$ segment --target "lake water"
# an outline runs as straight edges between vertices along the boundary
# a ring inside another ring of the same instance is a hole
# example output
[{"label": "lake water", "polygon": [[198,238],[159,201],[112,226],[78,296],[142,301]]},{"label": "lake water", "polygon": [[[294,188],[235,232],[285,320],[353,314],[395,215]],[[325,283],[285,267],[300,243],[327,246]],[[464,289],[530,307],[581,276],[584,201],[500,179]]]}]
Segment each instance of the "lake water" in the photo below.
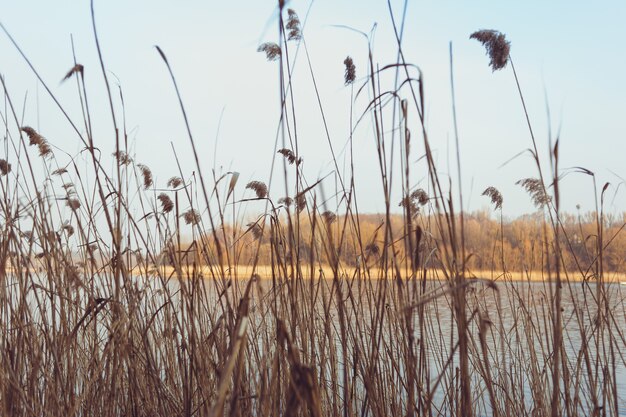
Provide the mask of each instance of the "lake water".
[{"label": "lake water", "polygon": [[[384,393],[385,404],[378,407],[388,415],[407,410],[407,391],[404,382],[420,363],[414,395],[420,408],[430,401],[431,415],[451,415],[458,389],[458,366],[457,331],[448,286],[440,281],[428,281],[422,289],[420,283],[353,279],[321,280],[295,282],[263,280],[252,286],[247,343],[249,355],[246,364],[252,375],[266,365],[253,357],[270,357],[276,350],[274,307],[278,306],[295,348],[299,349],[301,362],[316,370],[323,398],[336,398],[334,390],[343,391],[344,369],[349,376],[354,411],[371,405],[372,395],[365,380],[371,377],[378,393]],[[538,282],[498,282],[495,287],[477,280],[466,287],[467,313],[469,319],[469,365],[472,381],[472,395],[477,415],[492,415],[491,403],[485,380],[489,374],[498,406],[509,415],[539,415],[551,402],[551,386],[553,343],[552,303],[554,286]],[[562,404],[569,404],[572,415],[590,415],[594,400],[609,415],[626,415],[626,285],[606,284],[604,293],[592,282],[564,284],[562,290],[562,371],[566,368],[567,376],[560,384]],[[209,334],[228,303],[235,309],[247,281],[234,281],[227,287],[212,280],[187,281],[134,278],[126,281],[121,295],[137,310],[136,317],[153,330],[155,341],[181,343],[185,337],[184,330],[170,337],[163,320],[149,321],[168,309],[187,321],[190,293],[199,304],[197,319],[200,336]],[[53,315],[50,305],[55,282],[42,278],[27,289],[33,320],[49,324]],[[103,299],[114,295],[112,282],[105,280],[90,282],[66,292],[68,298],[74,297],[74,321],[80,318],[94,294]],[[6,280],[4,302],[17,303],[25,286]],[[336,283],[341,289],[342,307],[348,332],[342,336]],[[375,369],[363,369],[362,360],[375,354],[378,362]],[[414,362],[407,362],[407,340],[412,340]],[[154,354],[158,357],[164,348],[156,345]],[[412,304],[425,299],[429,300],[406,311]],[[295,304],[290,304],[290,294],[297,294]],[[617,405],[611,402],[615,393],[618,398]]]}]

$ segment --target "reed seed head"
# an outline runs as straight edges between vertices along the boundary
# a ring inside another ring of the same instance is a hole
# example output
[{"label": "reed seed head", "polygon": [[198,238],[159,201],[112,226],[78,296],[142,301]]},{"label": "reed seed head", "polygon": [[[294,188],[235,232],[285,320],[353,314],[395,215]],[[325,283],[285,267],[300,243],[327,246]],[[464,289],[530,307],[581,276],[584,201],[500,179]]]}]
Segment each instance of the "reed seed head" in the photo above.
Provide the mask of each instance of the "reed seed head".
[{"label": "reed seed head", "polygon": [[532,178],[526,178],[516,182],[517,185],[520,185],[528,192],[532,199],[533,203],[537,208],[541,208],[545,206],[550,203],[551,197],[547,193],[543,184],[540,179]]},{"label": "reed seed head", "polygon": [[167,182],[167,186],[171,188],[177,188],[183,184],[183,180],[179,177],[175,176],[173,177],[171,177]]},{"label": "reed seed head", "polygon": [[300,165],[302,162],[302,158],[297,158],[295,154],[292,150],[285,148],[283,148],[276,152],[281,154],[288,160],[289,164],[293,164],[296,163],[296,165]]},{"label": "reed seed head", "polygon": [[420,210],[420,205],[423,206],[427,204],[429,199],[428,195],[422,188],[414,190],[410,195],[406,196],[400,201],[399,206],[407,209],[409,214],[411,218],[415,218],[419,214]]},{"label": "reed seed head", "polygon": [[296,13],[293,9],[289,8],[288,11],[288,18],[286,27],[289,31],[288,40],[301,40],[301,29],[300,27],[301,23]]},{"label": "reed seed head", "polygon": [[421,206],[423,206],[427,204],[429,200],[429,197],[425,190],[424,190],[420,188],[413,191],[410,196],[413,201],[417,201]]},{"label": "reed seed head", "polygon": [[266,197],[268,193],[268,191],[267,187],[264,182],[258,181],[252,181],[247,184],[245,188],[248,189],[252,189],[256,194],[257,198],[262,199]]},{"label": "reed seed head", "polygon": [[406,196],[402,198],[402,199],[397,206],[405,208],[408,212],[408,215],[412,218],[416,217],[420,210],[414,199],[413,200],[410,196]]},{"label": "reed seed head", "polygon": [[3,159],[0,159],[0,173],[2,176],[6,176],[11,170],[12,167],[10,163]]},{"label": "reed seed head", "polygon": [[324,211],[321,215],[326,224],[329,225],[333,223],[336,219],[336,215],[333,212],[329,211]]},{"label": "reed seed head", "polygon": [[29,139],[29,145],[35,145],[38,147],[40,156],[45,157],[49,156],[52,152],[51,148],[43,136],[36,132],[33,128],[28,126],[20,127],[20,130],[26,133]]},{"label": "reed seed head", "polygon": [[345,68],[344,79],[345,85],[348,85],[353,84],[356,78],[356,68],[353,62],[353,59],[349,56],[347,56],[344,61]]},{"label": "reed seed head", "polygon": [[268,61],[274,61],[278,59],[281,55],[281,50],[279,46],[275,43],[267,42],[262,44],[258,47],[257,52],[264,52]]},{"label": "reed seed head", "polygon": [[278,200],[278,204],[282,204],[287,207],[290,207],[293,202],[293,199],[289,197],[282,197]]},{"label": "reed seed head", "polygon": [[66,223],[62,226],[62,230],[67,233],[68,237],[73,235],[74,233],[74,228],[71,224],[67,223]]},{"label": "reed seed head", "polygon": [[51,155],[52,151],[50,145],[45,141],[39,144],[38,143],[39,154],[40,156],[45,158],[46,157],[50,155]]},{"label": "reed seed head", "polygon": [[188,211],[184,212],[182,216],[186,224],[196,225],[196,224],[200,223],[201,217],[199,213],[194,209],[189,209]]},{"label": "reed seed head", "polygon": [[299,213],[306,208],[307,203],[305,194],[303,192],[296,194],[295,199],[296,209],[298,213]]},{"label": "reed seed head", "polygon": [[262,239],[263,235],[263,231],[261,226],[260,226],[258,222],[254,222],[254,223],[247,223],[248,231],[251,232],[255,240],[259,240]]},{"label": "reed seed head", "polygon": [[499,31],[493,30],[480,30],[470,34],[470,39],[475,39],[482,43],[486,50],[487,55],[490,57],[490,65],[493,71],[502,69],[506,66],[509,59],[510,51],[510,42],[506,40],[505,35]]},{"label": "reed seed head", "polygon": [[132,158],[124,151],[117,151],[112,154],[116,159],[119,165],[123,165],[126,166],[132,163]]},{"label": "reed seed head", "polygon": [[71,198],[67,200],[66,205],[73,211],[75,211],[79,209],[81,205],[80,201],[78,199],[74,198]]},{"label": "reed seed head", "polygon": [[45,236],[47,241],[51,243],[49,244],[54,244],[55,242],[60,241],[60,237],[58,233],[55,231],[49,231]]},{"label": "reed seed head", "polygon": [[37,145],[42,142],[46,140],[45,139],[31,127],[27,126],[25,126],[20,128],[20,130],[24,132],[28,136],[29,140],[29,145]]},{"label": "reed seed head", "polygon": [[66,168],[58,168],[52,172],[52,175],[59,175],[59,176],[63,174],[68,172]]},{"label": "reed seed head", "polygon": [[365,254],[368,256],[375,256],[379,255],[380,251],[380,249],[378,245],[374,242],[372,242],[365,247]]},{"label": "reed seed head", "polygon": [[67,80],[73,76],[74,74],[78,73],[82,76],[84,72],[84,66],[80,64],[76,64],[74,67],[72,67],[64,77],[61,82],[63,82]]},{"label": "reed seed head", "polygon": [[148,189],[152,186],[153,182],[153,178],[151,170],[146,165],[140,164],[138,166],[141,172],[143,178],[144,188]]},{"label": "reed seed head", "polygon": [[163,213],[168,213],[172,211],[174,207],[174,205],[172,201],[168,195],[164,193],[160,193],[157,197],[161,205]]},{"label": "reed seed head", "polygon": [[495,187],[491,186],[484,190],[482,194],[483,196],[487,196],[491,198],[491,202],[495,205],[495,210],[500,209],[502,208],[503,200],[502,194]]}]

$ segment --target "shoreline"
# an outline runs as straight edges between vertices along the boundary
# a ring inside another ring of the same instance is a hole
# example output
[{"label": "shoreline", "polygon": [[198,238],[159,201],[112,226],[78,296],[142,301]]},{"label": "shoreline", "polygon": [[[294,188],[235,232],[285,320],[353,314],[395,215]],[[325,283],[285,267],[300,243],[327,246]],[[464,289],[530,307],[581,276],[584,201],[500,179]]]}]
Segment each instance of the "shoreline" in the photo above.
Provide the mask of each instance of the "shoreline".
[{"label": "shoreline", "polygon": [[[509,271],[505,273],[501,271],[469,271],[467,279],[483,279],[495,282],[551,282],[543,271]],[[252,265],[237,265],[232,272],[226,268],[227,279],[248,280],[252,275]],[[561,282],[587,282],[595,283],[596,279],[590,273],[586,280],[578,271],[561,272]],[[626,286],[626,273],[620,272],[604,272],[604,283],[622,283]],[[334,273],[329,265],[315,268],[313,273],[315,279],[332,279]],[[272,280],[272,268],[268,265],[257,265],[256,274],[260,280]],[[446,279],[442,269],[428,269],[427,274],[427,281],[442,281]],[[368,272],[361,271],[362,276],[375,280],[383,279],[384,275],[382,270],[378,268],[368,268]],[[175,278],[176,272],[174,266],[158,266],[160,275]],[[210,267],[206,266],[196,267],[196,273],[200,273],[206,279],[211,279],[216,271],[212,272]],[[357,276],[357,268],[341,268],[339,272],[342,278],[351,278]],[[131,274],[135,276],[150,275],[157,275],[155,268],[148,271],[136,267],[131,270]],[[182,268],[181,273],[185,278],[194,272],[194,266]],[[307,266],[302,268],[304,279],[310,279],[310,270]],[[553,274],[552,280],[556,279]],[[387,274],[391,273],[390,269]]]}]

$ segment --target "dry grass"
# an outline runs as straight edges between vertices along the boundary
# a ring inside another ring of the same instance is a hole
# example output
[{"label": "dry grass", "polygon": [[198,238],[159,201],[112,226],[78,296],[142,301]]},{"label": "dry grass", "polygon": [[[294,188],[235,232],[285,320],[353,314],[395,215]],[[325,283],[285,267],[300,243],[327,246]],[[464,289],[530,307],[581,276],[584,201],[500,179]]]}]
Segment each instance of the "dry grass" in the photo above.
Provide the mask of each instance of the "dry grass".
[{"label": "dry grass", "polygon": [[[331,209],[323,199],[326,183],[305,178],[298,149],[297,128],[286,124],[299,118],[291,87],[295,44],[306,49],[301,23],[294,11],[288,11],[286,22],[279,18],[280,39],[259,47],[281,74],[281,143],[273,151],[291,185],[285,184],[285,197],[275,202],[270,198],[271,182],[253,181],[238,190],[247,197],[235,202],[236,172],[205,180],[182,100],[181,109],[196,162],[196,177],[182,171],[157,192],[151,170],[128,152],[126,127],[115,124],[115,148],[101,153],[93,135],[82,65],[74,63],[64,79],[73,81],[83,110],[80,121],[71,118],[41,80],[86,149],[69,161],[52,149],[40,133],[22,124],[2,78],[6,104],[2,113],[6,136],[0,182],[0,405],[3,416],[63,415],[306,416],[469,416],[620,415],[624,408],[624,388],[617,375],[624,367],[626,308],[622,286],[616,284],[626,273],[604,271],[604,252],[614,239],[604,236],[603,205],[598,206],[590,265],[573,273],[561,267],[570,238],[560,225],[557,147],[552,148],[549,193],[528,118],[539,178],[522,182],[543,211],[540,270],[525,274],[509,271],[495,240],[493,258],[501,256],[502,271],[468,271],[464,215],[456,211],[463,194],[452,195],[440,181],[424,120],[424,92],[421,74],[412,73],[399,45],[399,61],[380,70],[370,49],[368,70],[355,68],[352,59],[346,59],[345,85],[354,93],[357,70],[364,81],[357,91],[368,91],[373,100],[364,106],[371,119],[386,210],[375,241],[362,238],[351,157],[349,174],[341,174],[329,134],[328,144],[336,170],[337,207]],[[509,63],[510,46],[498,32],[484,32],[478,39],[487,45],[494,71]],[[367,269],[345,265],[341,255],[348,232],[358,236],[353,249]],[[415,185],[415,150],[422,152],[427,165],[428,193]],[[402,189],[402,231],[391,228],[391,217],[398,204],[389,200],[392,187]],[[266,206],[252,223],[244,210],[249,200]],[[391,152],[401,166],[401,180],[392,181]],[[112,155],[118,161],[112,174],[103,168],[103,155]],[[496,189],[486,192],[501,213],[504,199]],[[122,111],[106,83],[112,114]],[[176,80],[163,51],[158,49],[176,91]],[[252,259],[241,259],[243,246],[256,247]],[[395,71],[395,81],[386,87],[381,73]],[[194,256],[177,248],[190,237]],[[412,135],[407,121],[414,112],[419,125]],[[106,65],[100,62],[106,82]],[[261,266],[261,256],[271,261]],[[358,102],[353,93],[350,107]]]}]

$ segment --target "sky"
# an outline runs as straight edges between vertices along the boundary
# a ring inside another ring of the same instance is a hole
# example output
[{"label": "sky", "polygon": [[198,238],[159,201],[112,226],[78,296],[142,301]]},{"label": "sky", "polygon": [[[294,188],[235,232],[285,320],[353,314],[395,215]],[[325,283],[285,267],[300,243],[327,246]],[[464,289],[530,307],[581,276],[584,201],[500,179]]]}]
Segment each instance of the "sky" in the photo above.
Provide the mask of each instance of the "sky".
[{"label": "sky", "polygon": [[[591,177],[573,172],[573,167],[583,167],[595,173],[598,189],[610,182],[604,201],[606,212],[625,212],[626,132],[622,122],[626,108],[626,56],[622,53],[626,32],[626,3],[619,1],[551,1],[499,2],[478,0],[470,2],[440,0],[408,3],[403,43],[405,59],[421,68],[424,79],[427,130],[441,176],[457,185],[450,79],[449,49],[452,42],[464,208],[471,211],[489,208],[489,200],[480,193],[489,186],[496,186],[504,196],[503,215],[513,217],[536,211],[528,195],[514,182],[538,174],[528,151],[532,144],[510,66],[492,73],[483,47],[468,36],[478,29],[495,29],[506,33],[545,170],[548,174],[549,137],[560,137],[561,207],[569,212],[594,210],[594,186]],[[167,70],[153,46],[159,45],[168,57],[178,83],[197,145],[204,175],[234,171],[240,172],[239,194],[245,197],[244,184],[252,180],[269,181],[279,119],[278,66],[256,51],[260,43],[277,41],[277,7],[274,1],[95,0],[94,7],[99,38],[110,81],[123,92],[124,110],[116,90],[114,99],[119,121],[126,120],[131,156],[152,168],[158,188],[179,172],[173,154],[174,148],[186,177],[196,170],[181,113]],[[339,25],[367,32],[376,26],[372,42],[374,60],[380,67],[396,62],[396,46],[386,0],[293,0],[286,5],[296,10],[304,24],[303,33],[340,171],[348,164],[346,143],[349,137],[351,89],[343,83],[343,60],[350,54],[356,65],[358,87],[367,80],[367,44],[362,36]],[[59,83],[73,64],[72,37],[77,61],[84,65],[97,145],[107,158],[114,150],[114,134],[95,44],[88,1],[0,1],[0,20],[74,120],[82,120],[75,82]],[[24,109],[24,124],[37,128],[53,145],[73,155],[81,150],[80,142],[6,35],[0,33],[0,70],[10,94]],[[304,172],[309,183],[333,173],[334,167],[304,49],[290,43],[295,59],[293,73],[300,153],[304,160]],[[380,212],[385,209],[372,126],[367,117],[353,131],[355,174],[360,212]],[[411,178],[413,187],[428,187],[418,126],[414,124]],[[356,121],[371,98],[365,90],[354,103],[353,116]],[[285,194],[281,179],[275,174],[270,193],[275,200]],[[395,17],[400,20],[403,1],[392,0]],[[392,201],[400,201],[400,182],[394,180]],[[323,182],[328,195],[333,191],[332,174]]]}]

